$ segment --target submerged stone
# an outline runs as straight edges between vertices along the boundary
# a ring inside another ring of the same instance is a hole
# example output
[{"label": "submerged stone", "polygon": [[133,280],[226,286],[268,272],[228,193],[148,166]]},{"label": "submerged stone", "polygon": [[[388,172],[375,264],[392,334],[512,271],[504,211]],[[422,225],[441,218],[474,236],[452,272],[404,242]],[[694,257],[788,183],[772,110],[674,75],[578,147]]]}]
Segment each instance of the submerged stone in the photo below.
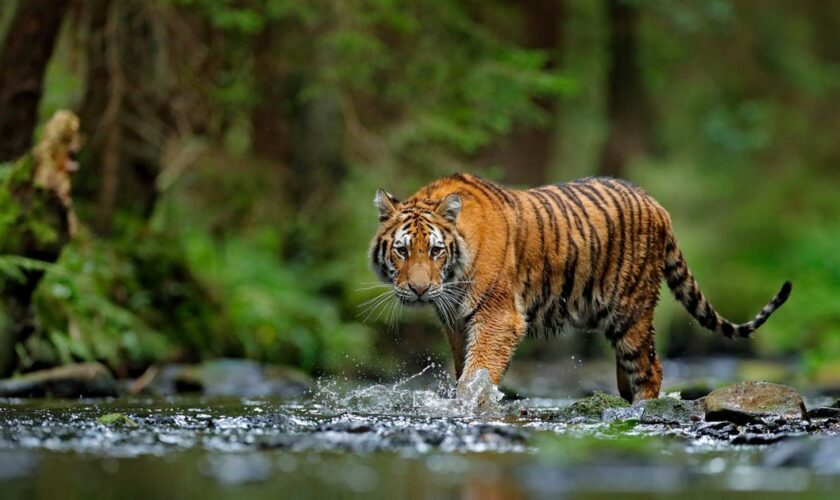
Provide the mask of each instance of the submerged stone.
[{"label": "submerged stone", "polygon": [[765,417],[781,417],[787,419],[807,419],[808,415],[801,395],[794,389],[788,386],[764,382],[743,382],[712,391],[705,399],[705,416],[707,421],[716,421],[723,420],[738,423],[745,423],[758,421]]},{"label": "submerged stone", "polygon": [[117,395],[116,383],[111,373],[103,364],[95,363],[74,364],[28,373],[18,377],[0,380],[0,397],[45,397],[68,398],[91,397],[112,397]]},{"label": "submerged stone", "polygon": [[[618,415],[614,409],[630,408],[630,404],[620,397],[596,391],[593,395],[574,403],[568,407],[552,413],[547,416],[547,419],[551,421],[566,421],[576,418],[580,418],[594,420],[599,420],[603,418],[606,410],[611,410],[608,416],[614,421]],[[628,414],[628,418],[634,418],[633,416]]]}]

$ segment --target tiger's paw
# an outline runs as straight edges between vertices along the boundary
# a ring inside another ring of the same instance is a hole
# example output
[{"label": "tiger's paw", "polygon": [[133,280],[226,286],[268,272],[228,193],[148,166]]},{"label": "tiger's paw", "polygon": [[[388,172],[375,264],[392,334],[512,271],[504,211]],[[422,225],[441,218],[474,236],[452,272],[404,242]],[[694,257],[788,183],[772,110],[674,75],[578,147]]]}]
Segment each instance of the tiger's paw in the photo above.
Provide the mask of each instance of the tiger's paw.
[{"label": "tiger's paw", "polygon": [[468,379],[464,377],[458,382],[456,394],[459,400],[463,402],[467,408],[485,411],[497,409],[502,398],[503,394],[493,382],[487,369],[479,369],[474,372],[472,377]]}]

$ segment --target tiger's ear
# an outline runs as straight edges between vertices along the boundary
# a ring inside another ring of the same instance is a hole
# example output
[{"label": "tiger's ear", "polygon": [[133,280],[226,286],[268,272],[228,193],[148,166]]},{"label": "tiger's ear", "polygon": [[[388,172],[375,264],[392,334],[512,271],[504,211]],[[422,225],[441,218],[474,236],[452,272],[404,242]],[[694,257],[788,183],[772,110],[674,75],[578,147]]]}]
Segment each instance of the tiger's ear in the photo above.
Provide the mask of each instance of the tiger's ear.
[{"label": "tiger's ear", "polygon": [[443,198],[436,208],[435,213],[450,222],[454,223],[462,207],[461,198],[458,194],[452,193]]},{"label": "tiger's ear", "polygon": [[399,202],[396,198],[382,188],[379,188],[376,193],[374,200],[374,204],[377,208],[379,213],[379,221],[382,222],[392,217],[396,211],[396,206]]}]

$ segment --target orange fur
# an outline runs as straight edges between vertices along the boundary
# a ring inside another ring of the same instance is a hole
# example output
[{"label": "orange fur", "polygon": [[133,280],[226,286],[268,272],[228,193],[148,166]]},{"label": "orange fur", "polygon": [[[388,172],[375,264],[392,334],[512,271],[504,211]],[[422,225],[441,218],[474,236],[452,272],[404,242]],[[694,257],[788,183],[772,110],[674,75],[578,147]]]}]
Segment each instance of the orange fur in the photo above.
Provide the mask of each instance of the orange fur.
[{"label": "orange fur", "polygon": [[567,329],[603,331],[615,348],[618,384],[621,395],[628,400],[655,398],[659,394],[662,372],[654,347],[653,314],[664,277],[676,296],[703,326],[730,336],[747,336],[786,300],[791,288],[789,282],[753,321],[736,326],[716,313],[700,291],[675,243],[668,212],[638,187],[610,178],[594,178],[526,190],[511,190],[467,174],[457,174],[428,184],[402,203],[380,189],[376,199],[381,223],[370,250],[373,267],[383,280],[393,283],[396,295],[407,304],[432,303],[443,321],[455,361],[455,370],[459,383],[472,377],[478,369],[487,369],[494,383],[499,383],[519,342],[529,333],[555,332]]}]

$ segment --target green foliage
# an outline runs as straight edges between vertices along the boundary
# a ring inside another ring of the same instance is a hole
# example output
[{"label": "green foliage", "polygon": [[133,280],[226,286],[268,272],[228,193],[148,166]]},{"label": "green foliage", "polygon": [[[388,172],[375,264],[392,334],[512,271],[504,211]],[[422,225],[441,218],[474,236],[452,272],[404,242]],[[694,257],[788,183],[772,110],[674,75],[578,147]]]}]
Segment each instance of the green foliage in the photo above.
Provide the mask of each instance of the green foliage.
[{"label": "green foliage", "polygon": [[0,253],[20,252],[26,245],[45,249],[58,243],[59,235],[56,230],[57,225],[56,216],[62,214],[49,206],[49,202],[58,203],[55,198],[32,185],[34,163],[31,156],[27,155],[13,163],[0,164]]},{"label": "green foliage", "polygon": [[259,360],[294,364],[310,370],[317,369],[337,370],[354,363],[367,361],[371,353],[371,331],[358,323],[342,319],[337,303],[320,293],[319,286],[322,282],[313,269],[278,263],[279,247],[275,232],[265,229],[251,236],[240,235],[222,242],[214,241],[204,234],[194,233],[185,235],[188,258],[192,267],[225,296],[225,309],[232,333],[241,345],[245,356]]},{"label": "green foliage", "polygon": [[0,277],[16,282],[21,283],[26,279],[25,271],[48,271],[53,265],[46,262],[17,255],[0,255]]},{"label": "green foliage", "polygon": [[161,332],[148,324],[144,316],[151,316],[147,295],[151,292],[137,286],[135,269],[118,249],[94,240],[88,241],[82,240],[74,243],[64,251],[59,262],[49,268],[34,297],[34,306],[39,322],[37,332],[17,348],[25,368],[28,364],[80,361],[102,361],[114,368],[122,369],[126,366],[139,366],[173,357],[175,344]]},{"label": "green foliage", "polygon": [[[560,47],[555,55],[525,47],[524,7],[512,1],[382,0],[159,0],[143,3],[158,23],[152,26],[173,38],[159,59],[168,79],[160,88],[182,105],[177,137],[160,138],[176,151],[206,151],[193,161],[165,165],[155,184],[160,193],[151,221],[115,216],[124,239],[87,236],[67,249],[58,264],[49,268],[35,298],[39,332],[19,350],[28,364],[99,358],[115,367],[230,354],[294,364],[313,370],[342,371],[357,363],[383,365],[393,360],[376,349],[387,324],[379,315],[362,325],[357,306],[379,292],[361,285],[372,280],[365,254],[377,222],[369,200],[381,184],[402,198],[438,175],[461,169],[501,178],[515,173],[506,165],[483,170],[488,149],[518,127],[560,123],[550,181],[594,174],[607,122],[604,87],[609,36],[603,1],[567,0]],[[625,175],[645,188],[671,212],[679,242],[707,296],[723,314],[737,321],[752,317],[786,278],[795,282],[792,298],[758,333],[750,345],[766,355],[803,355],[812,372],[840,356],[840,259],[836,253],[840,148],[831,131],[840,128],[840,114],[830,112],[840,100],[840,61],[834,36],[840,17],[818,3],[777,5],[760,10],[727,0],[696,2],[638,0],[640,73],[653,105],[654,154],[630,168]],[[81,93],[72,37],[64,33],[50,70],[42,109],[78,103]],[[429,314],[406,315],[401,324],[423,340],[395,354],[406,357],[444,342]],[[659,346],[696,327],[671,300],[663,300],[658,315]],[[259,131],[254,111],[267,109],[281,118],[268,135],[282,145],[280,154],[252,151]],[[0,237],[16,232],[26,214],[0,189]],[[35,262],[0,256],[0,274],[13,280]],[[334,105],[334,120],[306,121],[307,107],[323,99]],[[556,115],[548,116],[538,99],[557,98]],[[309,158],[313,151],[338,150],[329,161]],[[0,166],[1,183],[24,172]],[[26,226],[49,240],[35,217]],[[97,198],[89,193],[77,206],[94,205]],[[562,65],[547,70],[549,56]]]},{"label": "green foliage", "polygon": [[102,425],[113,427],[125,427],[134,428],[139,427],[139,424],[129,417],[121,413],[111,413],[100,416],[97,420]]}]

